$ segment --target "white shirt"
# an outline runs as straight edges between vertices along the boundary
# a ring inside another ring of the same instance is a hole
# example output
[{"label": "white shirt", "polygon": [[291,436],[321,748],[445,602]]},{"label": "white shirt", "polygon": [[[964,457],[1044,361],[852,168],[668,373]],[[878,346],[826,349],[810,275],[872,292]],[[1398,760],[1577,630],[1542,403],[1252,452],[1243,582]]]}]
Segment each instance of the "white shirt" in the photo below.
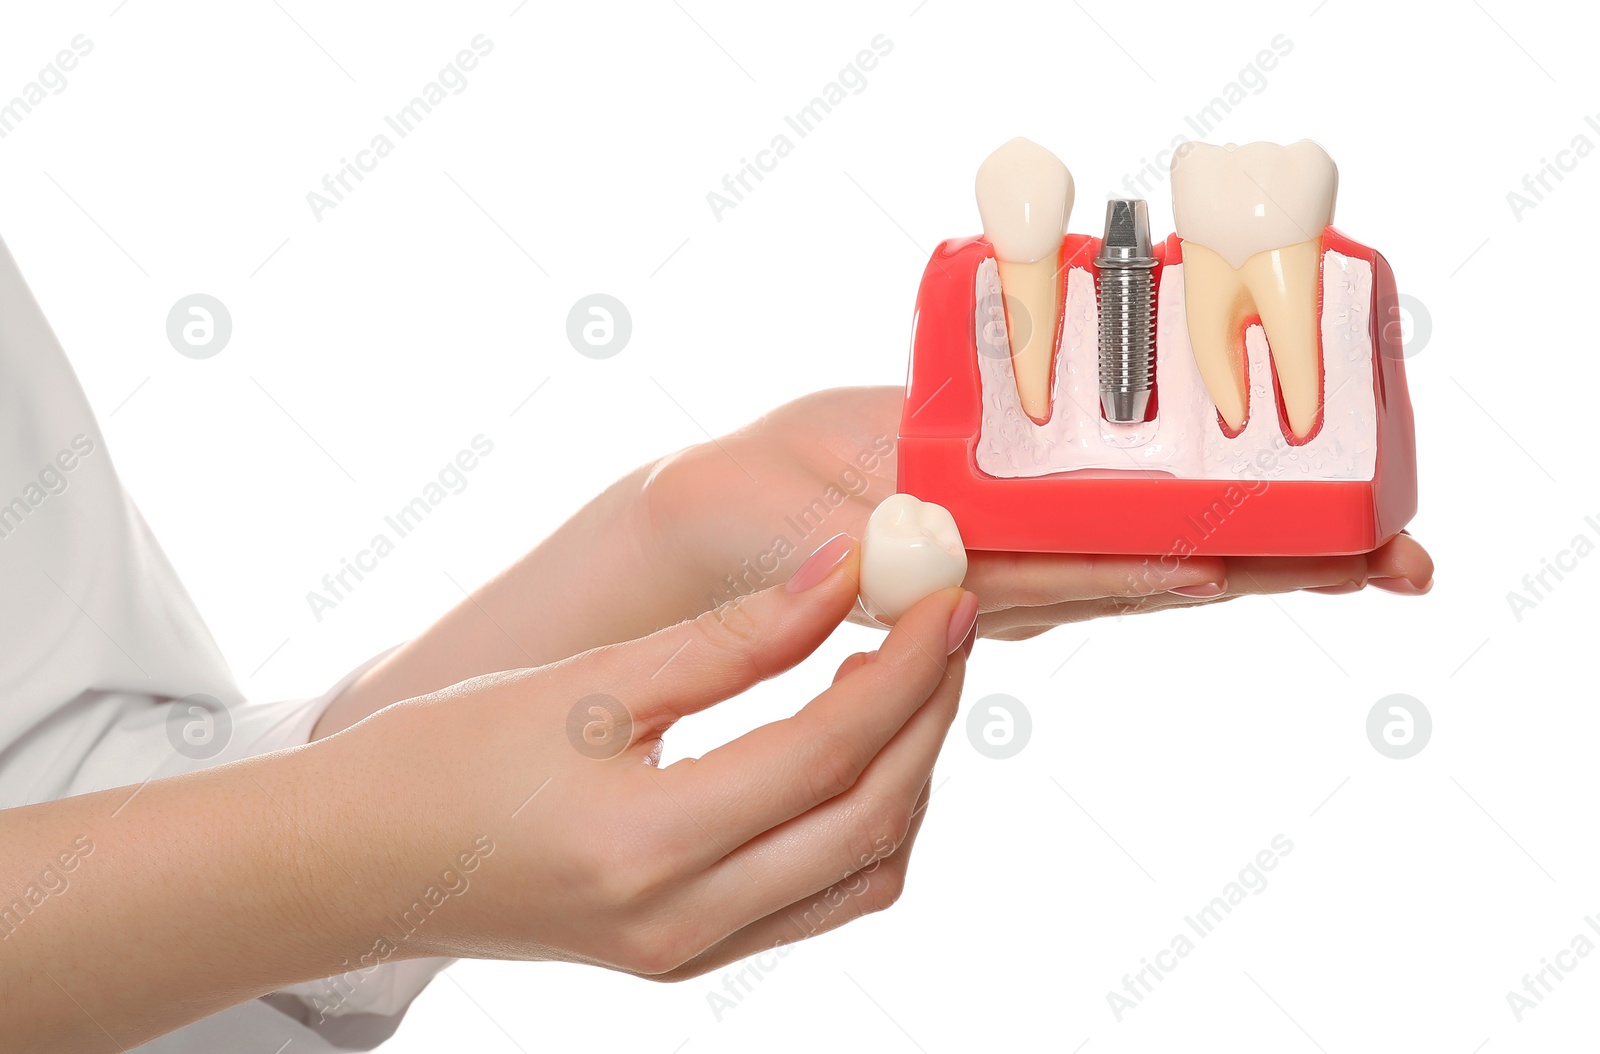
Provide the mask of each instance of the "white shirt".
[{"label": "white shirt", "polygon": [[[72,368],[4,243],[0,242],[0,730],[0,809],[161,778],[304,743],[327,704],[377,657],[315,699],[251,705],[244,699],[202,618],[116,474],[110,453]],[[387,963],[355,983],[312,982],[230,1009],[137,1049],[179,1054],[230,1049],[272,1052],[291,1039],[292,1052],[369,1050],[391,1035],[412,1000],[449,959]]]}]

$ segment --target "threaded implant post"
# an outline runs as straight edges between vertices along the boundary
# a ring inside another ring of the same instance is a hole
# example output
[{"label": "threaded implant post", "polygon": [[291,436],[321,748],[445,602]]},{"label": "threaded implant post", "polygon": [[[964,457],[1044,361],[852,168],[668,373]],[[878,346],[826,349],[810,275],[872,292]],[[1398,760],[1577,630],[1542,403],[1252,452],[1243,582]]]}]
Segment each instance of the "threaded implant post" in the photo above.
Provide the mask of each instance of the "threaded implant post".
[{"label": "threaded implant post", "polygon": [[1155,301],[1153,270],[1157,262],[1151,249],[1146,202],[1138,199],[1114,199],[1108,202],[1102,250],[1094,262],[1100,271],[1098,288],[1099,326],[1099,387],[1102,410],[1108,420],[1122,424],[1144,421],[1148,408],[1155,374]]}]

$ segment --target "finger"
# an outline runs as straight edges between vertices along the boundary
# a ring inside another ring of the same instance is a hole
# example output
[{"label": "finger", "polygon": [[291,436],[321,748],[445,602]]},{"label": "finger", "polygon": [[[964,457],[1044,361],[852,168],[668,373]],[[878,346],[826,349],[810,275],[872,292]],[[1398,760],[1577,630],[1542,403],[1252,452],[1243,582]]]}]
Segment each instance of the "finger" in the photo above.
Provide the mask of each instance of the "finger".
[{"label": "finger", "polygon": [[1368,556],[1369,583],[1375,587],[1401,593],[1421,593],[1430,590],[1433,581],[1434,563],[1427,551],[1408,534],[1400,534]]},{"label": "finger", "polygon": [[987,638],[1006,640],[1026,639],[1057,626],[1103,619],[1110,619],[1171,609],[1197,607],[1221,602],[1239,595],[1226,593],[1215,597],[1192,597],[1174,593],[1160,593],[1141,597],[1110,597],[1031,608],[1015,608],[982,614],[979,621],[980,635]]},{"label": "finger", "polygon": [[915,841],[923,823],[933,787],[931,773],[919,793],[908,835],[898,851],[864,874],[852,875],[820,891],[797,900],[740,929],[668,973],[655,977],[662,981],[677,981],[701,975],[765,951],[785,955],[787,945],[834,930],[864,915],[883,910],[895,903],[903,890]]},{"label": "finger", "polygon": [[909,858],[910,853],[923,822],[933,791],[933,772],[930,770],[921,787],[914,805],[912,821],[904,841],[896,852],[902,860]]},{"label": "finger", "polygon": [[1362,554],[1343,556],[1309,557],[1227,557],[1227,588],[1229,593],[1245,595],[1281,594],[1314,587],[1334,587],[1352,583],[1363,585],[1367,582],[1367,556]]},{"label": "finger", "polygon": [[848,535],[839,535],[823,544],[786,583],[750,595],[635,641],[603,647],[558,664],[576,697],[593,693],[607,694],[626,707],[635,745],[656,740],[676,719],[730,697],[795,665],[819,646],[850,611],[858,592],[858,547]]},{"label": "finger", "polygon": [[714,939],[743,928],[780,906],[829,887],[897,853],[906,840],[917,812],[917,800],[957,715],[967,660],[959,649],[950,660],[944,681],[868,766],[854,787],[807,812],[754,838],[712,866],[689,890],[687,912],[705,920]]},{"label": "finger", "polygon": [[839,680],[790,718],[764,725],[696,760],[675,763],[659,772],[659,784],[710,838],[699,840],[711,854],[698,862],[704,868],[747,841],[849,790],[890,740],[944,682],[946,668],[976,617],[977,597],[954,586],[937,592],[910,608],[884,640],[875,658]]},{"label": "finger", "polygon": [[876,652],[868,653],[855,653],[845,659],[836,672],[832,683],[838,683],[843,677],[865,665],[871,661]]},{"label": "finger", "polygon": [[1291,592],[1297,590],[1337,595],[1358,591],[1363,583],[1400,593],[1426,592],[1431,587],[1434,565],[1427,551],[1409,535],[1401,534],[1370,554],[1345,557],[1291,558],[1226,557],[1223,577],[1227,579],[1227,593],[1217,597],[1192,597],[1176,593],[1156,593],[1136,598],[1104,597],[1035,606],[1020,606],[983,611],[978,625],[981,637],[1016,641],[1036,636],[1055,626],[1169,609],[1203,606],[1246,595]]},{"label": "finger", "polygon": [[1369,584],[1399,592],[1425,592],[1432,582],[1433,562],[1424,548],[1408,535],[1401,534],[1371,553],[1320,557],[1257,557],[1237,556],[1224,558],[1228,594],[1247,595],[1277,594],[1305,590],[1337,594],[1352,592]]},{"label": "finger", "polygon": [[1011,607],[1038,607],[1073,601],[1116,596],[1142,596],[1225,581],[1225,566],[1222,557],[1130,556],[973,552],[964,585],[983,598],[985,611]]}]

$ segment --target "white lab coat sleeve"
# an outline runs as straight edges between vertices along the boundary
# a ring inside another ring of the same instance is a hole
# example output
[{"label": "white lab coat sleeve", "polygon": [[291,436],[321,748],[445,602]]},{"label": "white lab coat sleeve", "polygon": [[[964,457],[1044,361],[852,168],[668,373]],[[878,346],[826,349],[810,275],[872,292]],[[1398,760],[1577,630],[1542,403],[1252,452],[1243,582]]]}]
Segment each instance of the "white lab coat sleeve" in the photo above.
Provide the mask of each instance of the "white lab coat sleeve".
[{"label": "white lab coat sleeve", "polygon": [[[126,692],[86,692],[0,755],[0,766],[46,772],[30,787],[30,800],[46,800],[120,786],[129,788],[127,808],[137,809],[137,790],[143,782],[308,743],[318,718],[346,687],[387,655],[387,651],[362,664],[317,698],[262,704],[234,703],[206,713],[192,712],[193,699],[169,700]],[[371,1050],[391,1036],[414,999],[452,959],[419,959],[392,962],[337,977],[300,984],[178,1030],[136,1050],[164,1054],[194,1054],[232,1048],[241,1036],[250,1036],[251,1049],[271,1050],[290,1039],[295,1053]],[[275,1044],[261,1046],[267,1037],[277,1037]]]},{"label": "white lab coat sleeve", "polygon": [[[339,976],[300,984],[202,1020],[137,1049],[144,1054],[198,1054],[233,1048],[241,1035],[249,1036],[252,1048],[270,1038],[273,1042],[261,1049],[270,1051],[292,1040],[287,1050],[298,1052],[370,1051],[392,1036],[414,999],[453,959],[434,958],[391,962]],[[238,757],[253,756],[309,742],[312,730],[323,712],[348,686],[388,654],[387,650],[355,669],[319,697],[311,700],[241,707],[232,738],[240,743]]]},{"label": "white lab coat sleeve", "polygon": [[[199,770],[308,743],[317,720],[339,694],[394,649],[390,649],[357,667],[319,697],[266,703],[245,703],[231,686],[218,682],[209,691],[173,698],[121,690],[88,690],[58,709],[0,754],[0,773],[10,788],[0,804],[6,806],[49,800],[123,786],[133,790],[145,782]],[[23,772],[31,777],[25,797],[19,795],[17,779]]]},{"label": "white lab coat sleeve", "polygon": [[[0,648],[0,809],[111,788],[126,788],[125,810],[140,809],[139,791],[147,781],[304,744],[328,704],[377,657],[316,698],[247,704],[197,609],[115,471],[108,445],[69,362],[6,246],[0,241]],[[370,1050],[393,1033],[408,1005],[447,960],[387,962],[355,984],[334,985],[340,998],[318,1000],[330,987],[302,986],[229,1009],[139,1049],[172,1054],[213,1054],[218,1051],[309,1052]]]}]

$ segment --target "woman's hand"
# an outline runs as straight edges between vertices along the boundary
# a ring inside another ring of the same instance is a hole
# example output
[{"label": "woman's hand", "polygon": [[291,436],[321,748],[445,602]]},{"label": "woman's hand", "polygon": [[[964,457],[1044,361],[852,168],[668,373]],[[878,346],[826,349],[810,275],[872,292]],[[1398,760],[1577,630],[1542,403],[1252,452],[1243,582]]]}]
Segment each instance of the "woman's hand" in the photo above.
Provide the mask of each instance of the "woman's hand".
[{"label": "woman's hand", "polygon": [[978,599],[961,589],[945,589],[912,608],[874,653],[847,658],[830,686],[791,718],[765,725],[701,757],[657,768],[663,736],[679,718],[716,704],[794,665],[817,647],[853,607],[859,582],[857,548],[843,536],[824,546],[790,581],[637,641],[603,647],[546,667],[486,676],[389,708],[326,744],[346,744],[375,770],[409,772],[415,784],[379,830],[415,828],[400,850],[411,872],[361,881],[402,895],[400,905],[372,898],[370,926],[383,932],[422,876],[454,867],[456,853],[478,846],[473,871],[414,935],[396,942],[405,956],[445,955],[589,962],[656,979],[680,979],[829,929],[892,903],[900,891],[935,759],[956,714]]},{"label": "woman's hand", "polygon": [[[826,390],[791,402],[726,437],[679,451],[618,481],[512,566],[364,675],[329,707],[314,734],[328,736],[387,705],[492,671],[540,666],[612,642],[640,637],[784,580],[821,540],[844,531],[859,538],[873,509],[896,489],[896,442],[902,398],[899,387]],[[1398,593],[1425,593],[1432,583],[1433,561],[1417,542],[1403,534],[1368,555],[1311,558],[1185,557],[971,553],[965,586],[981,598],[980,636],[1022,640],[1067,622],[1219,602],[1243,595],[1307,590],[1336,593],[1372,586]],[[858,609],[849,618],[869,622]]]},{"label": "woman's hand", "polygon": [[[658,463],[644,487],[650,537],[676,557],[678,580],[686,596],[728,598],[782,577],[818,539],[842,530],[859,536],[873,508],[896,490],[896,443],[903,393],[898,387],[828,389],[791,402],[724,438],[683,451]],[[979,635],[1004,639],[1025,639],[1058,625],[1106,616],[1205,604],[1249,594],[1295,591],[1352,592],[1368,584],[1397,593],[1422,593],[1431,586],[1433,565],[1424,548],[1403,534],[1372,553],[1345,557],[1283,558],[1199,557],[1184,558],[972,553],[965,586],[983,598]]]},{"label": "woman's hand", "polygon": [[447,955],[588,962],[659,979],[683,978],[838,926],[897,898],[928,794],[931,769],[956,712],[977,611],[974,595],[947,588],[914,606],[876,652],[846,659],[831,685],[791,718],[763,726],[700,758],[657,768],[662,736],[681,716],[706,708],[794,665],[824,640],[856,600],[859,561],[848,539],[836,540],[788,583],[632,643],[607,646],[546,667],[491,675],[393,706],[324,741],[144,784],[0,811],[0,887],[22,896],[6,919],[0,976],[5,1048],[70,1052],[126,1049],[232,1005],[302,982],[336,976],[341,994],[386,961]]}]

